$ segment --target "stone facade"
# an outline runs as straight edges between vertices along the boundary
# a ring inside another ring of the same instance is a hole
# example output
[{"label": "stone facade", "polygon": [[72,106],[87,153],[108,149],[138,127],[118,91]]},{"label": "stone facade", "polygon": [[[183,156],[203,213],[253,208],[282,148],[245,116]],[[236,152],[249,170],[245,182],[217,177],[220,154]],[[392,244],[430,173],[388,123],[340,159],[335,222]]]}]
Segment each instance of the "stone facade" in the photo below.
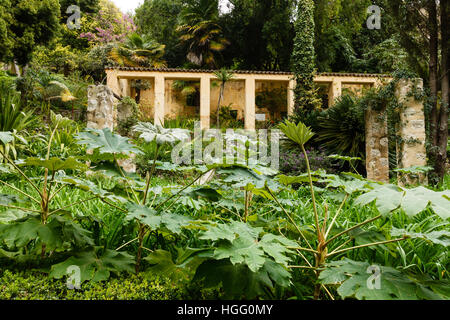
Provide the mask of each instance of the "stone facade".
[{"label": "stone facade", "polygon": [[[422,79],[417,79],[408,81],[406,80],[399,81],[397,86],[396,95],[403,106],[400,116],[400,121],[398,129],[398,133],[402,141],[397,146],[398,168],[407,168],[415,166],[427,166],[426,148],[425,144],[426,138],[424,111],[423,102],[415,100],[415,98],[409,94],[415,89],[419,90],[423,88],[423,83]],[[399,176],[399,184],[406,184],[425,183],[425,175],[409,176]]]},{"label": "stone facade", "polygon": [[388,131],[386,110],[377,110],[367,109],[365,116],[366,127],[365,131],[366,139],[366,165],[367,177],[368,179],[382,182],[389,182],[389,164]]},{"label": "stone facade", "polygon": [[112,90],[106,86],[102,85],[96,86],[92,85],[88,87],[88,96],[87,119],[87,128],[101,129],[108,128],[112,131],[114,127],[115,115],[115,99]]}]

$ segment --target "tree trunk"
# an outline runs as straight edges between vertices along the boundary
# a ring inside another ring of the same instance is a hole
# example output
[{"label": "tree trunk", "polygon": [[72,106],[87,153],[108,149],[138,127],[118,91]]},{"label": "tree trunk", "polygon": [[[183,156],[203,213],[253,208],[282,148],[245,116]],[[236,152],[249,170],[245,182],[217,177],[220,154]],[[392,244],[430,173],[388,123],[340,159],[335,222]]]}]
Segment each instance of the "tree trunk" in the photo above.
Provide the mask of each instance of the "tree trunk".
[{"label": "tree trunk", "polygon": [[449,53],[449,27],[450,14],[448,1],[441,1],[441,48],[442,82],[441,86],[442,90],[442,100],[438,119],[437,142],[437,150],[435,170],[438,175],[441,183],[443,180],[446,172],[447,152],[448,135],[449,97],[449,74],[450,70]]},{"label": "tree trunk", "polygon": [[432,147],[432,152],[433,158],[435,158],[437,142],[438,118],[437,100],[438,90],[438,29],[437,8],[435,0],[428,0],[429,26],[429,32],[430,36],[429,49],[430,57],[429,66],[430,98],[432,107],[430,115],[430,140]]}]

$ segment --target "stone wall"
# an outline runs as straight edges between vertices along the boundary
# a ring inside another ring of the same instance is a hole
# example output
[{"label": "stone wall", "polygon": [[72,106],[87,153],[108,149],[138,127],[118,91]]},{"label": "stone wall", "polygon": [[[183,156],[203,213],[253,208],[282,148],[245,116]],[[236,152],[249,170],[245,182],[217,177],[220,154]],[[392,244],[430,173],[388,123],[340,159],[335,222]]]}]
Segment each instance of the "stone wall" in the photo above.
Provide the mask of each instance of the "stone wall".
[{"label": "stone wall", "polygon": [[[396,129],[401,142],[397,144],[397,168],[409,168],[415,166],[425,166],[427,162],[425,142],[426,140],[424,108],[423,103],[415,99],[411,94],[416,89],[422,89],[424,82],[420,79],[413,80],[402,80],[398,82],[395,94],[399,102],[403,107],[400,113],[400,120]],[[365,121],[366,123],[366,167],[368,179],[383,182],[389,182],[389,175],[388,132],[386,110],[372,110],[370,109],[366,111]],[[422,175],[411,176],[399,175],[399,185],[420,183],[424,183],[426,177]]]},{"label": "stone wall", "polygon": [[112,90],[108,86],[102,85],[94,86],[96,85],[92,85],[88,87],[88,96],[87,119],[87,128],[101,129],[108,128],[112,131],[114,127],[115,117],[115,107],[114,109],[115,99]]},{"label": "stone wall", "polygon": [[[88,87],[87,128],[99,129],[103,129],[107,128],[113,131],[115,126],[117,116],[116,105],[117,100],[114,96],[112,91],[108,86],[102,85],[95,86],[94,84]],[[129,159],[119,161],[119,163],[123,168],[125,172],[136,172],[136,166],[133,161],[134,157],[130,157]]]},{"label": "stone wall", "polygon": [[[399,168],[407,168],[415,166],[427,166],[426,146],[425,145],[426,137],[424,111],[424,107],[422,102],[415,99],[410,93],[415,90],[420,90],[424,87],[422,79],[417,79],[408,81],[406,80],[399,81],[397,86],[396,95],[403,107],[400,113],[400,122],[398,128],[398,134],[401,142],[397,146],[397,164]],[[406,184],[425,183],[425,175],[409,176],[399,176],[399,184]]]},{"label": "stone wall", "polygon": [[386,110],[373,110],[369,108],[366,112],[365,117],[366,128],[365,132],[366,138],[366,163],[367,177],[368,179],[382,182],[389,182],[389,164],[388,131]]}]

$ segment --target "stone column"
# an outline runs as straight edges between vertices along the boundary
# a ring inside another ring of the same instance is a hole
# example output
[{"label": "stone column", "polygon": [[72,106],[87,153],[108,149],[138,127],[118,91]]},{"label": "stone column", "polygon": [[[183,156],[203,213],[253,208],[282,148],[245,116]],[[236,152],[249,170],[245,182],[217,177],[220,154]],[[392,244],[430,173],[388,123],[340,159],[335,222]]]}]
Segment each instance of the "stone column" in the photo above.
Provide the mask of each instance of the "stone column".
[{"label": "stone column", "polygon": [[112,132],[114,128],[114,104],[115,100],[112,89],[108,86],[102,85],[94,86],[96,85],[92,85],[88,87],[88,96],[87,119],[87,128],[100,129],[109,128]]},{"label": "stone column", "polygon": [[165,108],[165,80],[164,76],[160,75],[155,76],[154,90],[155,94],[154,111],[154,121],[155,125],[158,124],[164,126]]},{"label": "stone column", "polygon": [[288,115],[289,117],[293,115],[294,114],[295,102],[295,96],[294,92],[296,85],[296,81],[294,80],[290,80],[288,84],[288,90],[287,94],[288,100],[288,105],[287,103],[288,109],[287,107]]},{"label": "stone column", "polygon": [[[396,96],[403,107],[400,113],[400,121],[397,133],[400,137],[401,142],[397,146],[397,163],[399,168],[407,168],[415,166],[427,166],[426,148],[425,144],[426,138],[425,123],[424,106],[422,102],[409,95],[414,89],[419,90],[423,88],[423,79],[407,80],[405,79],[398,82],[396,90]],[[399,184],[405,184],[426,183],[426,177],[424,174],[415,176],[399,176]]]},{"label": "stone column", "polygon": [[200,82],[200,115],[201,129],[209,129],[210,127],[210,111],[211,103],[210,80],[209,76],[203,76],[201,77]]},{"label": "stone column", "polygon": [[123,97],[127,96],[130,97],[131,95],[131,80],[127,79],[120,79],[119,82],[120,82],[121,92],[121,96]]},{"label": "stone column", "polygon": [[107,85],[112,91],[113,92],[119,96],[121,96],[122,92],[121,93],[120,85],[118,77],[118,71],[116,70],[107,70]]},{"label": "stone column", "polygon": [[256,107],[255,102],[255,79],[253,78],[246,78],[245,81],[245,108],[244,113],[245,125],[245,129],[250,130],[254,130],[255,128],[255,111]]},{"label": "stone column", "polygon": [[[116,100],[110,87],[103,85],[92,85],[88,87],[87,128],[99,129],[101,130],[107,128],[113,131],[115,123],[115,104]],[[134,162],[135,155],[133,154],[129,159],[119,160],[119,163],[123,168],[125,172],[133,173],[136,172],[136,166]]]},{"label": "stone column", "polygon": [[386,110],[377,110],[367,109],[365,117],[366,154],[366,163],[367,177],[369,180],[373,180],[381,182],[389,182],[389,170],[388,137],[387,115]]},{"label": "stone column", "polygon": [[342,95],[342,82],[338,80],[335,79],[330,85],[328,99],[329,108],[333,106],[336,99]]}]

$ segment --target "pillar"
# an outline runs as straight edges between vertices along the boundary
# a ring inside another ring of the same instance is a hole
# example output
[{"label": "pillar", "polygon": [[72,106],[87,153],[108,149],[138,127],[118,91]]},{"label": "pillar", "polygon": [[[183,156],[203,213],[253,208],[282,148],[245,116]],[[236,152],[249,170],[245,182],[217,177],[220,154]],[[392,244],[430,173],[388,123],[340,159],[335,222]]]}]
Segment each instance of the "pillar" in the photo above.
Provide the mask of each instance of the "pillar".
[{"label": "pillar", "polygon": [[164,76],[160,75],[155,76],[154,91],[155,95],[154,108],[154,121],[155,125],[159,124],[163,126],[164,126],[165,108],[165,80]]},{"label": "pillar", "polygon": [[288,107],[287,109],[288,113],[288,117],[289,117],[293,116],[295,108],[295,96],[294,92],[296,85],[296,81],[294,80],[290,80],[288,84],[288,94],[287,92],[288,101],[287,105]]},{"label": "pillar", "polygon": [[114,93],[119,96],[121,96],[122,93],[120,89],[120,85],[118,77],[118,73],[117,70],[107,70],[107,85],[112,91]]},{"label": "pillar", "polygon": [[201,129],[209,129],[210,127],[210,109],[211,101],[210,97],[211,93],[210,92],[210,78],[207,76],[203,76],[200,80],[200,115]]},{"label": "pillar", "polygon": [[[415,166],[427,166],[426,148],[425,144],[426,138],[425,123],[424,104],[408,94],[414,90],[421,90],[423,87],[423,79],[418,79],[410,80],[404,79],[398,82],[396,90],[396,97],[403,107],[400,113],[400,121],[397,134],[400,136],[400,141],[397,145],[397,162],[398,168],[407,168]],[[426,175],[421,175],[399,176],[399,183],[404,185],[408,184],[425,183]]]},{"label": "pillar", "polygon": [[250,130],[254,130],[255,128],[255,110],[256,106],[255,103],[255,79],[253,78],[246,78],[245,83],[245,108],[244,113],[245,125],[245,129]]},{"label": "pillar", "polygon": [[127,96],[130,97],[131,95],[131,80],[129,79],[121,79],[119,80],[121,91],[121,96],[123,97]]},{"label": "pillar", "polygon": [[329,107],[331,107],[333,106],[336,99],[342,95],[342,82],[338,80],[334,79],[332,83],[331,82],[329,90],[328,101]]},{"label": "pillar", "polygon": [[382,182],[389,183],[389,156],[387,115],[386,110],[374,110],[369,107],[365,114],[366,155],[366,161],[367,179]]}]

